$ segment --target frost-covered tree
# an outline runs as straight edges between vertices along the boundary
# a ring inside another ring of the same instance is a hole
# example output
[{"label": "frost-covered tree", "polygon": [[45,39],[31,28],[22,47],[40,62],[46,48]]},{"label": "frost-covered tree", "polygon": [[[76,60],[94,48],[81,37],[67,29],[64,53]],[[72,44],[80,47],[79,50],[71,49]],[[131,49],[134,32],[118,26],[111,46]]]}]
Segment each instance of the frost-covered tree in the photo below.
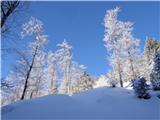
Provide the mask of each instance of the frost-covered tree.
[{"label": "frost-covered tree", "polygon": [[57,67],[57,61],[56,56],[53,52],[49,52],[48,54],[47,61],[47,80],[49,81],[49,85],[48,88],[49,86],[48,90],[49,88],[49,94],[56,93],[58,92],[57,75],[58,70]]},{"label": "frost-covered tree", "polygon": [[[29,21],[24,24],[23,23],[21,35],[23,39],[26,36],[32,36],[34,40],[34,41],[29,44],[29,49],[23,53],[23,56],[19,62],[21,64],[20,68],[25,68],[23,72],[24,80],[24,90],[23,88],[22,93],[21,100],[23,100],[27,94],[28,97],[28,90],[30,85],[32,86],[33,84],[31,83],[34,83],[36,87],[35,86],[34,92],[35,90],[37,95],[38,91],[37,93],[37,88],[38,88],[42,77],[44,73],[43,72],[44,62],[43,64],[44,56],[43,47],[47,40],[46,37],[47,36],[43,34],[43,23],[40,21],[32,17]],[[32,93],[29,92],[30,96]]]},{"label": "frost-covered tree", "polygon": [[81,75],[84,71],[86,67],[83,65],[81,65],[75,61],[74,62],[72,50],[72,46],[68,44],[68,43],[65,39],[62,43],[57,45],[59,47],[61,47],[56,51],[54,53],[54,61],[55,61],[54,65],[56,72],[55,74],[56,78],[54,79],[58,80],[58,84],[59,82],[60,84],[58,88],[58,92],[63,94],[72,95],[74,93],[75,89],[75,82],[79,80]]},{"label": "frost-covered tree", "polygon": [[160,52],[158,53],[156,53],[153,62],[154,60],[154,63],[152,71],[150,77],[151,82],[154,90],[160,90]]},{"label": "frost-covered tree", "polygon": [[71,84],[71,74],[72,58],[72,46],[68,44],[68,43],[65,39],[62,43],[57,45],[57,46],[61,48],[55,52],[56,56],[58,60],[58,63],[57,63],[61,71],[62,81],[60,88],[60,92],[64,94],[70,94]]},{"label": "frost-covered tree", "polygon": [[158,40],[154,40],[153,38],[148,37],[147,36],[145,45],[144,50],[144,55],[146,59],[146,62],[147,60],[148,64],[152,64],[153,59],[156,52],[157,53],[160,49],[160,42]]},{"label": "frost-covered tree", "polygon": [[85,91],[93,88],[95,81],[90,75],[89,77],[89,73],[88,75],[85,71],[81,73],[79,80],[77,80],[74,87],[75,87],[75,91],[74,92],[76,93]]},{"label": "frost-covered tree", "polygon": [[137,80],[132,80],[132,86],[134,90],[137,97],[140,98],[149,99],[150,98],[150,94],[148,93],[149,87],[150,86],[146,84],[146,82],[145,78],[141,77],[143,78],[135,79]]},{"label": "frost-covered tree", "polygon": [[76,63],[78,62],[72,61],[71,72],[71,79],[70,77],[71,81],[71,84],[70,95],[74,94],[76,91],[76,86],[77,88],[76,84],[78,80],[79,81],[81,78],[82,73],[85,71],[86,67],[83,65]]},{"label": "frost-covered tree", "polygon": [[45,78],[45,52],[44,52],[40,50],[39,50],[35,58],[32,71],[30,75],[29,81],[29,85],[28,89],[30,92],[30,98],[41,96],[43,94],[43,90],[45,82],[46,82],[44,76]]},{"label": "frost-covered tree", "polygon": [[28,35],[33,37],[34,41],[30,42],[29,45],[24,47],[24,50],[19,51],[17,50],[14,51],[19,55],[20,58],[16,61],[16,65],[14,67],[14,74],[9,74],[8,78],[12,79],[16,84],[12,90],[12,94],[13,93],[10,99],[15,99],[11,101],[15,101],[19,99],[24,100],[22,99],[29,98],[35,96],[39,96],[39,92],[41,84],[42,76],[44,75],[43,71],[44,59],[43,45],[44,45],[46,41],[46,37],[43,33],[42,25],[43,26],[42,22],[34,18],[31,18],[28,23],[23,24],[21,36],[24,37]]},{"label": "frost-covered tree", "polygon": [[[116,81],[118,80],[119,81],[119,85],[122,87],[123,87],[124,77],[124,73],[123,69],[124,65],[123,63],[125,62],[123,58],[118,56],[119,55],[113,55],[112,57],[111,55],[110,61],[111,69],[114,70],[109,72],[110,75],[109,76],[111,79],[108,81],[112,82],[112,79],[114,84],[116,79]],[[115,79],[113,79],[114,77]]]},{"label": "frost-covered tree", "polygon": [[[136,78],[137,76],[136,70],[135,67],[136,62],[135,61],[136,59],[139,55],[139,40],[133,37],[132,33],[133,29],[133,24],[130,22],[124,22],[117,19],[118,12],[120,11],[120,8],[116,7],[117,8],[113,9],[107,11],[104,19],[105,33],[104,39],[105,45],[106,49],[107,48],[111,65],[113,71],[114,70],[115,70],[115,74],[117,74],[116,77],[118,74],[118,79],[120,83],[120,86],[123,87],[123,83],[124,79],[130,80]],[[127,64],[124,64],[125,63]]]},{"label": "frost-covered tree", "polygon": [[119,21],[117,19],[118,12],[120,11],[120,8],[116,7],[115,9],[110,10],[109,9],[106,13],[104,20],[105,33],[104,37],[105,47],[107,48],[110,58],[115,60],[116,61],[111,64],[112,67],[116,67],[118,69],[116,69],[118,73],[119,77],[119,79],[121,87],[123,87],[122,74],[122,63],[121,59],[122,57],[121,55],[122,45],[120,41],[122,35],[123,29],[122,30],[120,24],[119,26]]},{"label": "frost-covered tree", "polygon": [[144,52],[143,63],[144,64],[143,67],[144,65],[143,70],[143,75],[149,82],[150,78],[150,75],[152,71],[153,66],[152,62],[153,64],[153,58],[154,60],[155,53],[160,52],[160,42],[157,40],[155,40],[149,37],[148,38],[147,36],[146,41],[144,48]]},{"label": "frost-covered tree", "polygon": [[21,80],[19,79],[20,77],[16,72],[12,71],[10,71],[7,77],[1,81],[1,103],[2,105],[6,105],[13,102],[18,101],[16,100],[20,99],[21,95],[19,91],[22,90],[21,85],[20,87],[21,83]]},{"label": "frost-covered tree", "polygon": [[[140,54],[136,57],[135,56],[136,59],[134,61],[134,66],[136,77],[136,79],[138,75],[139,76],[144,77],[147,81],[147,78],[145,76],[145,70],[147,73],[146,68],[147,67],[145,62],[144,61],[143,53],[142,53]],[[143,66],[143,67],[142,68],[142,66]]]},{"label": "frost-covered tree", "polygon": [[136,71],[137,71],[135,65],[136,67],[137,61],[137,60],[140,56],[139,43],[139,39],[134,38],[132,34],[133,27],[132,26],[133,24],[129,22],[128,22],[124,23],[125,30],[124,28],[122,39],[121,39],[123,46],[123,53],[122,53],[126,63],[125,65],[126,69],[124,70],[125,74],[128,74],[128,76],[126,76],[128,80],[134,79],[138,77],[138,75]]}]

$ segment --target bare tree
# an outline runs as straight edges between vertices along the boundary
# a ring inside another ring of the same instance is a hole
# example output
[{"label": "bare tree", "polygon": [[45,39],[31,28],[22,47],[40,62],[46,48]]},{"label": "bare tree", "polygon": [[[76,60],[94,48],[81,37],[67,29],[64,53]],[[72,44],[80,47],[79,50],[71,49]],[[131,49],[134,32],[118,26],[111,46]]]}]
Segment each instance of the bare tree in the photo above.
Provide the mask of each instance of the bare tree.
[{"label": "bare tree", "polygon": [[[8,30],[10,26],[8,26],[9,22],[9,20],[13,19],[15,16],[14,17],[15,13],[17,13],[21,11],[22,13],[22,10],[24,7],[25,6],[24,3],[26,4],[27,3],[22,1],[16,0],[10,1],[6,0],[2,0],[1,3],[1,32],[3,33],[7,31],[8,31]],[[12,25],[14,24],[12,21]],[[15,22],[18,20],[14,21]]]},{"label": "bare tree", "polygon": [[[19,32],[21,24],[22,24],[26,17],[29,9],[27,9],[29,6],[30,2],[26,2],[18,0],[1,0],[1,33],[1,42],[2,60],[7,58],[7,57],[11,55],[15,55],[14,50],[12,49],[16,48],[17,44],[22,45],[24,44],[24,41],[21,41],[19,36]],[[26,14],[21,14],[24,13]]]},{"label": "bare tree", "polygon": [[9,17],[9,15],[10,17],[12,13],[13,15],[13,13],[18,6],[19,6],[20,2],[18,1],[2,1],[1,4],[1,28],[3,28],[6,22]]}]

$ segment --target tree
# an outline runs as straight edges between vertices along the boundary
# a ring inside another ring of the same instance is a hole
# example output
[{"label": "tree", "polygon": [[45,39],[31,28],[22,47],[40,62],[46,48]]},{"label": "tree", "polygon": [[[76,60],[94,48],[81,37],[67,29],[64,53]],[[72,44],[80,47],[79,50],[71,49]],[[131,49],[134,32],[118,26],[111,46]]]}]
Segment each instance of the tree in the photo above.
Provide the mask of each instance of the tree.
[{"label": "tree", "polygon": [[[11,103],[21,99],[23,94],[22,92],[24,89],[24,85],[27,75],[29,65],[25,62],[30,62],[21,57],[21,59],[19,60],[17,60],[17,64],[14,66],[12,67],[14,68],[9,74],[4,81],[6,82],[3,84],[3,89],[2,91],[3,95],[2,100],[3,98],[4,104],[6,104]],[[42,62],[44,65],[44,56],[40,56],[42,55],[39,50],[39,52],[35,58],[35,61],[33,65],[32,70],[28,79],[27,80],[27,87],[25,93],[25,99],[27,98],[31,98],[40,96],[40,92],[42,89],[43,81],[44,79],[42,78],[44,74],[44,70],[42,66]],[[23,57],[27,57],[29,58],[31,56],[24,56],[24,54],[23,53]],[[29,54],[27,53],[27,51],[25,55]]]},{"label": "tree", "polygon": [[155,54],[156,53],[160,50],[160,42],[157,42],[159,41],[152,38],[148,37],[147,36],[145,45],[144,50],[144,55],[146,58],[146,62],[147,60],[148,64],[151,64]]},{"label": "tree", "polygon": [[27,7],[27,2],[25,2],[17,0],[12,1],[4,0],[2,1],[1,2],[1,32],[4,33],[9,29],[15,25],[15,22],[17,22],[17,19],[16,21],[12,19],[15,19],[15,14],[21,12],[22,12],[23,9],[26,5]]},{"label": "tree", "polygon": [[27,2],[18,0],[1,0],[1,51],[2,63],[4,60],[4,62],[11,57],[11,56],[16,57],[15,49],[19,49],[20,48],[16,46],[19,46],[24,45],[24,41],[19,40],[19,33],[20,27],[23,22],[25,19],[27,15],[26,13],[27,13],[29,5],[30,2],[28,0]]},{"label": "tree", "polygon": [[155,54],[155,53],[160,52],[160,42],[157,41],[159,40],[155,40],[149,37],[148,38],[147,36],[146,41],[144,48],[144,52],[143,61],[144,65],[143,70],[143,75],[149,82],[150,78],[150,75],[152,71],[153,63],[152,65],[153,61],[154,58]]},{"label": "tree", "polygon": [[[84,65],[80,65],[80,64],[73,60],[72,50],[72,46],[68,44],[68,43],[65,39],[62,43],[57,45],[59,47],[60,47],[57,51],[53,52],[49,52],[48,54],[47,63],[47,79],[49,82],[49,94],[53,93],[57,93],[59,92],[63,94],[72,95],[74,92],[74,86],[76,81],[80,79],[80,76],[83,71],[84,71],[85,67]],[[60,86],[59,84],[60,82]]]},{"label": "tree", "polygon": [[43,53],[43,51],[39,49],[35,58],[32,70],[30,75],[29,82],[28,90],[30,91],[30,98],[37,97],[42,95],[43,89],[44,86],[46,81],[44,77],[45,77],[45,56],[46,56],[44,51]]},{"label": "tree", "polygon": [[150,94],[148,93],[149,85],[146,84],[146,82],[145,78],[141,77],[143,78],[140,78],[136,80],[132,80],[132,86],[134,90],[137,97],[140,98],[149,99],[150,98]]},{"label": "tree", "polygon": [[48,54],[47,61],[47,79],[49,82],[49,94],[56,93],[58,93],[57,76],[58,78],[57,74],[58,70],[56,69],[58,68],[57,63],[57,59],[54,53],[53,52],[49,52]]},{"label": "tree", "polygon": [[160,90],[160,53],[156,53],[154,59],[154,63],[152,71],[150,77],[151,82],[154,90]]},{"label": "tree", "polygon": [[109,9],[106,13],[104,20],[105,34],[104,38],[105,46],[107,49],[110,56],[110,58],[115,60],[116,61],[111,64],[112,67],[116,66],[118,73],[119,77],[119,81],[122,88],[123,87],[122,74],[122,68],[121,53],[122,43],[121,45],[120,41],[122,34],[123,28],[122,30],[120,24],[119,26],[119,21],[117,19],[117,15],[120,10],[121,9],[117,7],[114,9],[110,10]]},{"label": "tree", "polygon": [[81,75],[79,80],[77,80],[74,87],[75,87],[75,93],[82,92],[93,88],[94,84],[94,79],[93,79],[85,72],[84,71]]},{"label": "tree", "polygon": [[46,55],[44,51],[44,46],[47,40],[46,38],[47,36],[43,34],[43,26],[42,22],[32,17],[29,21],[24,24],[23,23],[21,35],[23,39],[26,35],[31,36],[30,39],[32,38],[35,39],[31,42],[29,42],[28,46],[25,47],[24,50],[19,51],[15,49],[15,51],[19,57],[19,58],[16,62],[16,64],[12,67],[14,68],[12,74],[8,76],[14,83],[15,84],[11,92],[10,96],[11,102],[21,99],[21,100],[29,98],[41,96],[43,92],[43,88],[45,84],[45,61],[46,63],[45,58]]},{"label": "tree", "polygon": [[71,95],[77,92],[77,84],[76,86],[77,82],[81,79],[81,76],[84,72],[86,68],[85,66],[77,63],[78,62],[72,61],[71,72],[71,79],[70,77],[71,81],[71,88],[70,95]]},{"label": "tree", "polygon": [[139,43],[139,39],[134,38],[132,35],[133,27],[132,28],[133,24],[129,22],[125,22],[127,23],[124,23],[125,28],[123,32],[123,36],[121,42],[122,40],[123,48],[123,53],[122,53],[126,63],[125,66],[124,75],[128,75],[124,78],[127,78],[129,80],[135,79],[139,76],[137,72],[139,70],[137,69],[136,68],[136,64],[139,62],[137,62],[139,57],[140,57]]},{"label": "tree", "polygon": [[20,83],[21,81],[17,78],[21,78],[18,76],[20,75],[13,71],[10,71],[7,77],[1,81],[1,92],[2,100],[1,98],[2,102],[2,105],[6,105],[13,102],[17,101],[20,97],[20,92],[18,92],[22,89],[20,87]]},{"label": "tree", "polygon": [[61,48],[55,52],[56,56],[58,60],[58,63],[57,63],[61,71],[61,76],[64,78],[60,78],[64,81],[62,81],[60,89],[61,89],[61,93],[68,94],[70,94],[71,84],[71,72],[72,56],[72,45],[71,47],[65,39],[62,43],[57,45],[58,46]]},{"label": "tree", "polygon": [[121,57],[118,56],[120,55],[114,55],[113,53],[113,57],[112,55],[110,59],[110,64],[112,68],[110,68],[114,71],[110,71],[112,72],[108,74],[110,74],[109,77],[110,78],[112,78],[108,81],[112,82],[112,80],[114,84],[116,80],[118,80],[120,84],[121,87],[123,87],[124,73],[124,69],[123,71],[124,63],[123,65],[124,61],[125,60]]},{"label": "tree", "polygon": [[1,4],[1,28],[3,28],[6,22],[9,17],[9,15],[10,17],[12,13],[13,15],[13,13],[18,6],[19,6],[20,2],[21,1],[16,1],[18,0],[14,1],[2,1]]},{"label": "tree", "polygon": [[138,76],[135,67],[136,61],[135,61],[139,56],[139,40],[133,37],[132,33],[133,29],[133,23],[129,22],[124,22],[117,19],[118,13],[120,10],[120,8],[116,7],[115,9],[109,10],[107,11],[104,19],[105,33],[104,41],[105,43],[105,47],[107,48],[109,56],[109,58],[112,69],[113,70],[115,71],[114,74],[118,74],[116,76],[118,75],[119,83],[120,81],[120,86],[123,87],[123,82],[126,78],[126,80],[130,80],[135,78]]},{"label": "tree", "polygon": [[[27,92],[30,76],[35,73],[31,73],[34,72],[33,69],[37,68],[41,69],[43,66],[39,65],[41,66],[37,66],[35,65],[39,62],[37,61],[39,56],[41,57],[43,56],[41,51],[43,48],[43,46],[46,42],[46,35],[43,34],[43,26],[42,22],[32,17],[27,23],[23,24],[23,29],[21,33],[22,38],[26,36],[26,35],[33,36],[35,40],[35,41],[30,43],[29,48],[29,52],[28,50],[29,55],[30,55],[28,59],[26,59],[28,58],[23,56],[23,59],[20,61],[25,69],[24,78],[24,88],[22,92],[21,100],[23,100],[24,99]],[[37,76],[34,77],[39,77],[39,75]],[[43,73],[40,75],[40,76],[43,74]]]}]

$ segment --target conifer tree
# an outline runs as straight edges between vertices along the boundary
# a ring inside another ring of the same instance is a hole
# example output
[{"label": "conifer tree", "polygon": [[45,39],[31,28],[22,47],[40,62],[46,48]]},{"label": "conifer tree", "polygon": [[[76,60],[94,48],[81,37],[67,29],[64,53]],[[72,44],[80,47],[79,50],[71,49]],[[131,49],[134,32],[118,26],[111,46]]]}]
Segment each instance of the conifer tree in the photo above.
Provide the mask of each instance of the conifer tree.
[{"label": "conifer tree", "polygon": [[156,53],[156,54],[153,61],[154,61],[154,63],[151,75],[150,74],[150,79],[154,90],[160,90],[160,53]]},{"label": "conifer tree", "polygon": [[146,82],[145,78],[141,77],[143,78],[135,79],[137,80],[132,80],[132,86],[134,90],[136,96],[139,98],[149,99],[150,98],[150,94],[148,93],[149,85],[146,84]]}]

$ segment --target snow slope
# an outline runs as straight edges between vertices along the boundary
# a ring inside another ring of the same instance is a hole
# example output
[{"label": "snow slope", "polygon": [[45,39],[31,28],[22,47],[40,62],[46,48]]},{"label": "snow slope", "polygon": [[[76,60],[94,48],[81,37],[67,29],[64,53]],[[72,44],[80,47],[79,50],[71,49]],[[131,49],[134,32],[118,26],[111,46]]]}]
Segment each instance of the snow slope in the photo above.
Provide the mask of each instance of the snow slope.
[{"label": "snow slope", "polygon": [[160,119],[160,100],[156,97],[152,97],[151,99],[147,100],[142,99],[142,100],[135,98],[132,90],[130,90],[119,88],[108,88],[102,87],[104,88],[98,88],[74,95],[70,97],[71,96],[61,95],[51,95],[43,97],[30,100],[21,101],[2,107],[2,119],[36,119],[75,119],[122,119],[120,120],[129,119],[136,119],[140,120],[141,119],[148,120],[148,119],[152,120],[156,120]]}]

